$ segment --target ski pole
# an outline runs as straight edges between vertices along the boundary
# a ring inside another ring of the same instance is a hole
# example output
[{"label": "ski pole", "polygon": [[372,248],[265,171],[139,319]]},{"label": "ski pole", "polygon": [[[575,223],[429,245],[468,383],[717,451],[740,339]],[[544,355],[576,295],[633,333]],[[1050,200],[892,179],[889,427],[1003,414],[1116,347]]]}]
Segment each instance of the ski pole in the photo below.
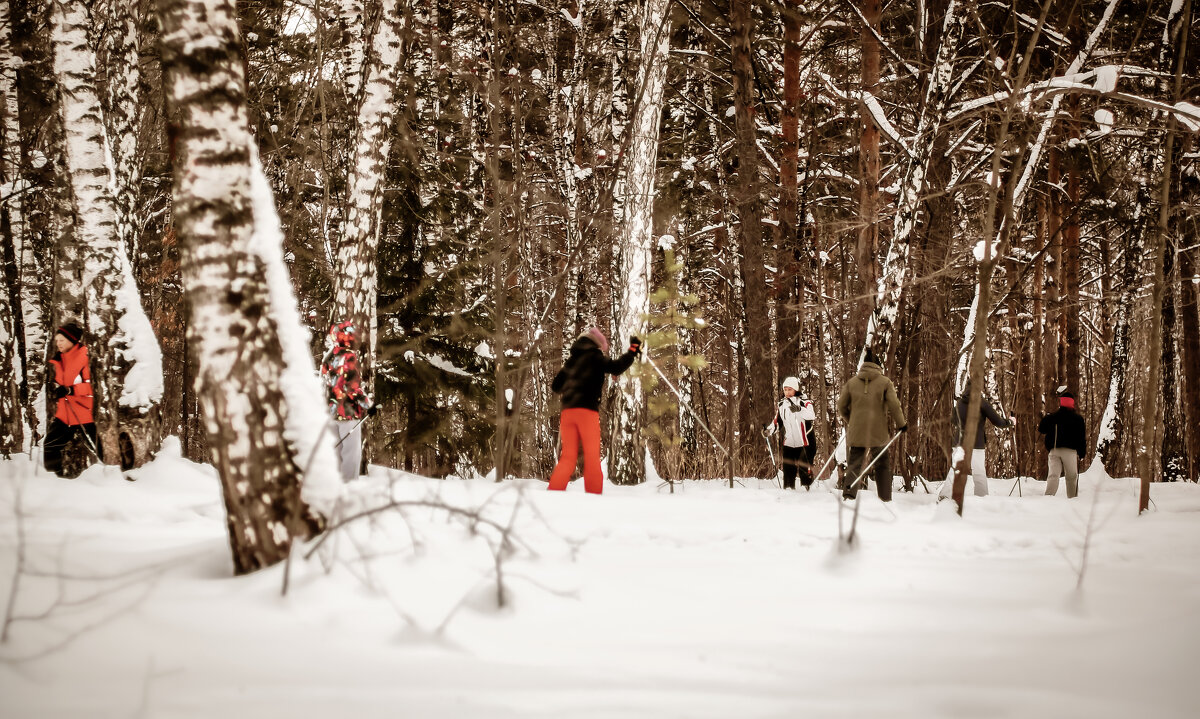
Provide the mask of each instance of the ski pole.
[{"label": "ski pole", "polygon": [[[355,423],[351,430],[341,437],[335,444],[334,448],[336,449],[352,434],[372,415],[369,411],[363,414],[365,415]],[[372,404],[371,407],[375,407],[377,405]]]},{"label": "ski pole", "polygon": [[104,463],[96,445],[92,440],[87,431],[83,429],[83,424],[79,422],[77,415],[74,412],[69,403],[64,403],[64,407],[76,423],[75,427],[79,428],[84,440],[85,445],[91,452],[96,459],[100,464]]},{"label": "ski pole", "polygon": [[778,462],[776,461],[769,435],[765,429],[763,431],[763,435],[767,445],[769,453],[773,466],[778,467]]},{"label": "ski pole", "polygon": [[849,490],[854,490],[867,474],[867,473],[886,453],[888,449],[896,440],[900,436],[901,432],[897,431],[891,438],[881,449],[875,456],[859,473],[853,483],[849,486]]},{"label": "ski pole", "polygon": [[729,453],[720,442],[715,435],[703,421],[681,394],[663,373],[654,361],[645,353],[644,357],[646,361],[655,371],[677,397],[683,405],[712,439],[716,445],[727,458],[731,457]]}]

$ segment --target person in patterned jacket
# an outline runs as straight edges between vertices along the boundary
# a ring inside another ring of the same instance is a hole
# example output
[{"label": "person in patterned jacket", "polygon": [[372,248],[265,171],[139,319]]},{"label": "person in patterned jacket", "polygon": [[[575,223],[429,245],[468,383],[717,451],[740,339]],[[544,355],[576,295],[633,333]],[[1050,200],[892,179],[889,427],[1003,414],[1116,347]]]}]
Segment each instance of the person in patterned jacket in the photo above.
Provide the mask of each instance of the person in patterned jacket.
[{"label": "person in patterned jacket", "polygon": [[326,385],[328,402],[338,436],[340,469],[344,480],[352,480],[358,476],[361,459],[361,421],[364,417],[375,415],[376,407],[361,386],[356,350],[357,336],[353,322],[345,321],[330,327],[331,348],[327,353],[321,367],[321,373]]}]

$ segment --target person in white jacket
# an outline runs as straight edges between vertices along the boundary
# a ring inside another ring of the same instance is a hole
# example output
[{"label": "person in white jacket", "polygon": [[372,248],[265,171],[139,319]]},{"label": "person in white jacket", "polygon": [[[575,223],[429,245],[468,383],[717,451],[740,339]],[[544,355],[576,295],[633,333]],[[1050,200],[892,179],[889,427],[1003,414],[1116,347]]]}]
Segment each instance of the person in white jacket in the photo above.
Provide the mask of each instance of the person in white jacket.
[{"label": "person in white jacket", "polygon": [[796,377],[787,377],[783,383],[783,398],[779,403],[776,416],[768,426],[768,431],[772,433],[778,428],[782,429],[783,488],[795,490],[797,475],[806,490],[811,488],[814,478],[811,471],[816,448],[815,443],[815,411],[812,401],[799,396],[800,383]]}]

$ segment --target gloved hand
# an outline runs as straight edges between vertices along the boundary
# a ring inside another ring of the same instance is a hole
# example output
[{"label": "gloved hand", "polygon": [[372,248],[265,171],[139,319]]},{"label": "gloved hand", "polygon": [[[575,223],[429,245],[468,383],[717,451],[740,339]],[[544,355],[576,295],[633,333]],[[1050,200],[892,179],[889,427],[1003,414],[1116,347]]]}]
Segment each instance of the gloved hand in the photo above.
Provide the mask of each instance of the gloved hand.
[{"label": "gloved hand", "polygon": [[763,424],[763,430],[765,434],[772,435],[775,433],[776,429],[775,424],[772,422]]},{"label": "gloved hand", "polygon": [[899,433],[903,433],[907,431],[908,430],[908,426],[909,425],[905,424],[901,426],[897,429],[898,434]]},{"label": "gloved hand", "polygon": [[1015,428],[1016,423],[1016,419],[1015,414],[1010,414],[1009,420],[1010,424],[1009,427],[1010,429]]},{"label": "gloved hand", "polygon": [[638,356],[641,352],[641,340],[635,336],[631,336],[630,339],[629,351]]},{"label": "gloved hand", "polygon": [[53,391],[55,400],[58,400],[72,394],[72,386],[56,385]]},{"label": "gloved hand", "polygon": [[373,417],[377,413],[378,409],[378,405],[372,404],[367,408],[366,413],[368,417]]}]

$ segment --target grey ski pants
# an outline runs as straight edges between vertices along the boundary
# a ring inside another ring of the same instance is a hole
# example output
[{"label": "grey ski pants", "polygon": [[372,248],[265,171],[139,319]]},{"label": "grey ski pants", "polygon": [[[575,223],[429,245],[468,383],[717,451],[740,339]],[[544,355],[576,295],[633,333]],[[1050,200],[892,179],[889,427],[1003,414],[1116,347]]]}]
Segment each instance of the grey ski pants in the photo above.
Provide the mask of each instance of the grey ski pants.
[{"label": "grey ski pants", "polygon": [[1049,451],[1048,462],[1047,485],[1045,494],[1049,496],[1057,493],[1060,476],[1065,476],[1067,498],[1073,498],[1077,496],[1078,488],[1078,455],[1074,449],[1062,448],[1056,448]]},{"label": "grey ski pants", "polygon": [[357,420],[353,421],[335,421],[338,438],[341,443],[338,447],[340,469],[343,480],[348,481],[355,479],[359,476],[359,471],[362,447],[361,442],[361,424]]}]

